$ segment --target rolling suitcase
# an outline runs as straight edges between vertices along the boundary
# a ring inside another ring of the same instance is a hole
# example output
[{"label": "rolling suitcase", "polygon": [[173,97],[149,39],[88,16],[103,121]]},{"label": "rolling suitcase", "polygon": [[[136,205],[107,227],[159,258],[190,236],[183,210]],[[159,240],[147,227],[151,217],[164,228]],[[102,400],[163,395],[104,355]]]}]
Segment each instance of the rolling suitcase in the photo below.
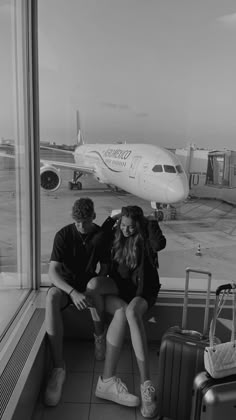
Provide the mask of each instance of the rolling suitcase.
[{"label": "rolling suitcase", "polygon": [[[229,420],[235,420],[236,416],[236,375],[229,376],[218,379],[214,379],[205,371],[198,374],[195,379],[193,384],[192,403],[191,420],[220,420],[224,419]],[[216,300],[213,321],[214,332],[217,317],[219,312],[219,296],[221,291],[232,290],[232,284],[226,284],[217,288],[216,293]],[[234,328],[235,328],[235,293],[234,295],[233,314]],[[233,331],[235,334],[235,329]]]},{"label": "rolling suitcase", "polygon": [[[157,392],[158,392],[159,418],[167,417],[176,420],[189,420],[191,412],[192,386],[196,374],[204,370],[204,352],[205,346],[209,344],[207,337],[208,328],[209,310],[210,291],[211,283],[211,273],[207,271],[190,268],[186,268],[186,277],[184,303],[182,321],[182,328],[178,327],[170,327],[163,336],[160,349],[159,360],[159,364]],[[187,320],[189,278],[190,272],[200,273],[208,276],[204,321],[203,334],[199,332],[190,330],[186,330]]]},{"label": "rolling suitcase", "polygon": [[236,420],[236,375],[230,376],[226,378],[216,379],[211,378],[207,372],[200,372],[195,378],[193,386],[193,392],[192,411],[190,419],[193,420]]}]

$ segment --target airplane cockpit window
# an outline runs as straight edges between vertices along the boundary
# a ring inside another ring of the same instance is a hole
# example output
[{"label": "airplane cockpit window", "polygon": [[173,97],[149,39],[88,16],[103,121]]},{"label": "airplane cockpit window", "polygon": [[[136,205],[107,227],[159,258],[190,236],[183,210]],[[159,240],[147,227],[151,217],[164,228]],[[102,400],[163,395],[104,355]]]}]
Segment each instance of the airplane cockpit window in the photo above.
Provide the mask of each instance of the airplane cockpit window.
[{"label": "airplane cockpit window", "polygon": [[164,165],[164,171],[168,173],[176,173],[176,170],[174,166],[170,165]]},{"label": "airplane cockpit window", "polygon": [[179,173],[183,173],[183,169],[181,165],[177,165],[176,168],[177,172]]},{"label": "airplane cockpit window", "polygon": [[152,169],[153,172],[163,172],[163,170],[162,165],[155,165]]}]

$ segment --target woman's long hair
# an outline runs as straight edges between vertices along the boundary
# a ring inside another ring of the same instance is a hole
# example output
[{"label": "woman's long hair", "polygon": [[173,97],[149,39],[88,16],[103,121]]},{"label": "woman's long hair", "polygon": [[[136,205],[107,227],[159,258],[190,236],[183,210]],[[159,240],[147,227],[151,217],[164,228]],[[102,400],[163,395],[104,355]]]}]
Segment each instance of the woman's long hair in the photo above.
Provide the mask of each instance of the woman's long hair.
[{"label": "woman's long hair", "polygon": [[[141,258],[141,254],[144,246],[145,236],[145,229],[144,225],[145,221],[142,209],[137,206],[127,206],[122,208],[121,217],[119,221],[117,226],[113,243],[112,252],[112,256],[114,260],[120,264],[125,264],[131,269],[135,269],[140,262]],[[120,228],[122,216],[125,216],[130,218],[134,221],[136,230],[135,233],[127,238],[125,238]]]}]

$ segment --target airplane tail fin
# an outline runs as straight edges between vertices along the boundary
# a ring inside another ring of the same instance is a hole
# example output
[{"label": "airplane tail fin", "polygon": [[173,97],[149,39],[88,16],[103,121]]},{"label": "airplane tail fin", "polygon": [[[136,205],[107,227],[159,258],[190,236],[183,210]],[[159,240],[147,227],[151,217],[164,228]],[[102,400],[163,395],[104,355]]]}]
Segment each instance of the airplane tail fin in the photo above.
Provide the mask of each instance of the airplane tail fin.
[{"label": "airplane tail fin", "polygon": [[77,140],[77,145],[80,146],[80,145],[84,144],[84,142],[81,132],[80,128],[78,131]]},{"label": "airplane tail fin", "polygon": [[83,141],[80,125],[80,121],[79,112],[77,109],[76,113],[76,117],[77,133],[78,133],[77,136],[77,145],[79,146],[83,144],[84,144],[84,139]]}]

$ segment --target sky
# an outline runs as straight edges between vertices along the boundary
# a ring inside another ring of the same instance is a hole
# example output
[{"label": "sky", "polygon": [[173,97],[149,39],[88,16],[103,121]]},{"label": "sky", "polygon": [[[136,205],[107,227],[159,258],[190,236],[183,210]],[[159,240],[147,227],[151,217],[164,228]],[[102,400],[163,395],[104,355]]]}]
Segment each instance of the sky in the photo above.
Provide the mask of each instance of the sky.
[{"label": "sky", "polygon": [[[236,150],[236,0],[48,0],[38,0],[39,31],[39,85],[40,107],[40,141],[53,141],[57,143],[72,144],[76,143],[76,111],[79,111],[81,132],[88,143],[121,141],[157,144],[169,148],[184,147],[192,143],[201,148]],[[0,1],[0,51],[5,59],[0,69],[1,78],[0,87],[0,137],[12,137],[12,90],[10,86],[13,80],[12,61],[8,46],[12,44],[10,23],[9,0]]]}]

